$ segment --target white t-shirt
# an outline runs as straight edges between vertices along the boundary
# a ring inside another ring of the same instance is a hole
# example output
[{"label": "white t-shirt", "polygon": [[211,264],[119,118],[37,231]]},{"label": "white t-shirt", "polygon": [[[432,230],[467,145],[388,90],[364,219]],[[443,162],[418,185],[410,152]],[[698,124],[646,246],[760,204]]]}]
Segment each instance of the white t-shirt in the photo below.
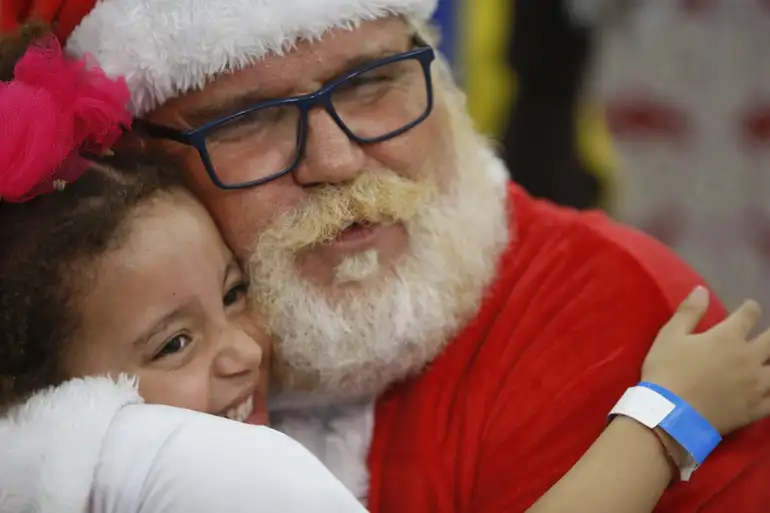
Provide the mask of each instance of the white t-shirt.
[{"label": "white t-shirt", "polygon": [[39,393],[0,420],[0,513],[36,512],[47,513],[366,513],[362,505],[313,455],[292,439],[266,427],[252,426],[201,413],[164,406],[144,404],[138,393],[135,381],[125,377],[115,381],[105,378],[78,379]]}]

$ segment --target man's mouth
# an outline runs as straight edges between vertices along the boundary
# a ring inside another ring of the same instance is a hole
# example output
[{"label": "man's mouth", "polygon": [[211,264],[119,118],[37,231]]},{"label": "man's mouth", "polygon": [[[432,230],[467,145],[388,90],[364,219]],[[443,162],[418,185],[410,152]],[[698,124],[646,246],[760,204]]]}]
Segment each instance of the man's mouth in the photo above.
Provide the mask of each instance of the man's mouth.
[{"label": "man's mouth", "polygon": [[367,246],[375,242],[379,233],[385,225],[381,223],[376,223],[354,222],[349,225],[340,231],[338,235],[331,241],[330,245],[340,248],[357,250],[361,246]]},{"label": "man's mouth", "polygon": [[375,226],[380,223],[374,223],[368,222],[358,221],[347,224],[340,232],[340,235],[345,234],[354,234],[371,228]]}]

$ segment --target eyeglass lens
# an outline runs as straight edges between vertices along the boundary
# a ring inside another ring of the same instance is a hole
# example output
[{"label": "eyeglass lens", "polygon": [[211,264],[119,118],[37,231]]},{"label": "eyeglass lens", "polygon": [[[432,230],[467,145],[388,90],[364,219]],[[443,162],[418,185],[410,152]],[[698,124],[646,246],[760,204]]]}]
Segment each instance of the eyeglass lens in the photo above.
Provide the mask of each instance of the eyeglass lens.
[{"label": "eyeglass lens", "polygon": [[[428,109],[428,90],[423,66],[418,59],[406,59],[381,65],[338,84],[332,92],[331,99],[334,110],[341,121],[354,136],[364,141],[387,136],[417,121]],[[244,114],[211,131],[206,138],[206,149],[217,176],[225,185],[235,185],[276,175],[290,167],[296,159],[299,147],[300,109],[294,104],[262,108]],[[307,135],[307,144],[313,144],[313,124],[310,120]],[[329,116],[322,110],[310,114],[311,118],[318,115]]]}]

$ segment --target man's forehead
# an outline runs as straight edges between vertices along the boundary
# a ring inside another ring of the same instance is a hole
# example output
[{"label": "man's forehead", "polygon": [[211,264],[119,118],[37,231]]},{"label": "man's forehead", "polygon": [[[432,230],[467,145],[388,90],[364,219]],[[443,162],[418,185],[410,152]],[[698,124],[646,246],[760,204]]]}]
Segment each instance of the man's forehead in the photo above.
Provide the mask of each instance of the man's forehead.
[{"label": "man's forehead", "polygon": [[265,87],[280,86],[287,83],[298,84],[306,81],[323,82],[362,64],[385,55],[404,51],[409,47],[410,35],[406,24],[396,18],[362,23],[359,27],[353,30],[336,29],[327,33],[319,41],[300,41],[295,48],[283,55],[275,55],[269,56],[255,66]]},{"label": "man's forehead", "polygon": [[353,30],[337,29],[329,32],[318,40],[300,42],[292,49],[281,55],[272,55],[238,72],[223,75],[213,80],[203,89],[170,101],[158,110],[163,118],[162,112],[172,110],[193,127],[212,118],[206,113],[239,98],[245,98],[249,101],[257,101],[306,93],[321,87],[323,83],[365,63],[389,55],[405,51],[409,48],[412,34],[408,25],[400,16],[365,22]]}]

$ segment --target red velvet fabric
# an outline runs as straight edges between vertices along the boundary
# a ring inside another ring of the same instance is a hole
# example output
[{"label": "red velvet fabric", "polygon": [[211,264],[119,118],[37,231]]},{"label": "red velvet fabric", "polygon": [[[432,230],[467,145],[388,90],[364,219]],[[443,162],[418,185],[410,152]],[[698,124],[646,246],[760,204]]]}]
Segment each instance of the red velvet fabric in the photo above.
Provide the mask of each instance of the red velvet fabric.
[{"label": "red velvet fabric", "polygon": [[[605,427],[607,413],[625,389],[639,381],[642,361],[656,334],[680,302],[702,280],[671,251],[642,234],[616,224],[599,213],[578,213],[532,199],[511,185],[513,243],[502,259],[500,272],[479,315],[421,377],[393,388],[377,404],[374,438],[369,459],[371,478],[369,506],[372,513],[515,513],[525,511],[574,464]],[[726,440],[689,482],[675,485],[664,497],[657,511],[664,513],[770,513],[770,423],[753,426]],[[718,321],[726,312],[715,300],[701,329]]]}]

